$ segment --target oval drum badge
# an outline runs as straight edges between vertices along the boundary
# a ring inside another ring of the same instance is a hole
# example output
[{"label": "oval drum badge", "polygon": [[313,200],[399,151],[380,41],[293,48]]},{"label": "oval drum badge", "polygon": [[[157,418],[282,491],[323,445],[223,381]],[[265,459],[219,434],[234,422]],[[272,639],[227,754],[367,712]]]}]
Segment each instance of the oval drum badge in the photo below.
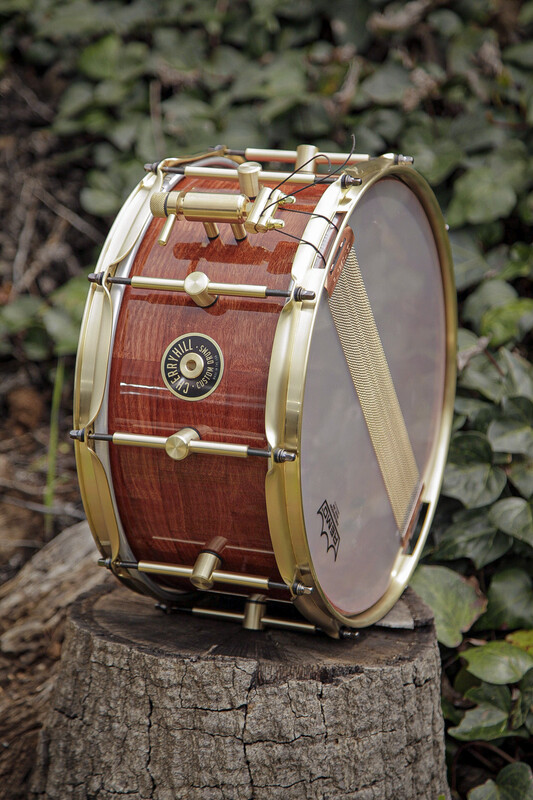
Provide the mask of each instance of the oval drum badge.
[{"label": "oval drum badge", "polygon": [[165,384],[172,393],[183,400],[193,401],[202,400],[211,394],[217,387],[223,375],[224,361],[220,347],[211,337],[194,332],[180,336],[170,343],[166,349],[161,361],[161,372]]}]

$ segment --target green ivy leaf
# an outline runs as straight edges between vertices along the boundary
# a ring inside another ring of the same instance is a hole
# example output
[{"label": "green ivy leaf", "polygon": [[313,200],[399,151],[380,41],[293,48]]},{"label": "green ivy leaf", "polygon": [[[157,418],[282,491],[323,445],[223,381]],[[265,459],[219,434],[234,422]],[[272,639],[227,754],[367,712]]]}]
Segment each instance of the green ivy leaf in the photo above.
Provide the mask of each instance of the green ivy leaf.
[{"label": "green ivy leaf", "polygon": [[78,68],[87,76],[95,80],[132,80],[143,74],[149,51],[148,47],[144,42],[135,41],[124,43],[120,37],[114,34],[108,34],[83,50],[78,61]]},{"label": "green ivy leaf", "polygon": [[79,325],[81,323],[86,297],[87,299],[87,288],[88,284],[87,279],[87,274],[78,275],[72,278],[49,295],[49,299],[54,306],[63,310]]},{"label": "green ivy leaf", "polygon": [[0,324],[8,334],[16,334],[25,330],[35,323],[36,318],[39,311],[43,305],[43,300],[31,295],[21,295],[10,303],[0,308]]},{"label": "green ivy leaf", "polygon": [[509,216],[517,201],[516,191],[511,186],[500,181],[499,175],[493,173],[486,167],[471,168],[462,176],[455,181],[453,198],[448,208],[447,218],[450,227],[456,228],[466,224],[477,224],[491,222]]},{"label": "green ivy leaf", "polygon": [[[506,636],[506,641],[515,646],[518,647],[533,656],[533,630],[518,630],[511,633]],[[530,670],[524,679],[525,682],[527,677],[528,686],[533,688],[533,671]]]},{"label": "green ivy leaf", "polygon": [[445,495],[458,499],[468,508],[474,508],[487,505],[495,501],[500,495],[507,482],[506,474],[500,468],[492,466],[492,452],[489,442],[483,434],[476,432],[456,433],[451,441],[445,473],[442,490]]},{"label": "green ivy leaf", "polygon": [[506,376],[500,371],[498,363],[485,354],[481,354],[472,358],[459,376],[458,383],[461,388],[475,390],[494,403],[498,403],[502,401],[506,393]]},{"label": "green ivy leaf", "polygon": [[112,79],[116,74],[116,70],[122,45],[121,39],[117,35],[111,34],[100,39],[83,50],[78,61],[78,67],[87,76],[94,79]]},{"label": "green ivy leaf", "polygon": [[455,738],[464,741],[470,741],[479,740],[488,741],[502,737],[507,733],[511,708],[511,692],[507,686],[495,686],[483,683],[478,687],[467,691],[465,697],[477,703],[476,707],[467,711],[458,726],[449,729],[448,733]]},{"label": "green ivy leaf", "polygon": [[488,310],[504,306],[517,298],[517,292],[512,286],[504,281],[495,279],[491,280],[483,281],[476,290],[471,293],[465,301],[463,306],[462,315],[463,319],[471,323],[475,329],[479,334],[481,321],[483,316]]},{"label": "green ivy leaf", "polygon": [[79,80],[68,86],[61,98],[58,113],[59,117],[74,117],[89,107],[93,100],[94,96],[94,89],[92,85],[84,81]]},{"label": "green ivy leaf", "polygon": [[480,414],[491,413],[495,407],[491,404],[485,401],[474,398],[458,395],[456,396],[454,406],[456,413],[463,415],[473,424]]},{"label": "green ivy leaf", "polygon": [[448,139],[440,139],[427,144],[420,142],[416,145],[406,147],[407,152],[415,158],[416,167],[432,185],[438,185],[454,171],[463,161],[464,155],[454,142]]},{"label": "green ivy leaf", "polygon": [[513,497],[503,499],[495,503],[490,510],[489,515],[490,520],[502,531],[528,544],[533,548],[533,504],[522,498]]},{"label": "green ivy leaf", "polygon": [[79,327],[63,309],[53,307],[46,310],[43,314],[43,320],[47,333],[54,342],[55,346],[54,351],[57,355],[67,355],[75,353],[78,347],[79,331]]},{"label": "green ivy leaf", "polygon": [[468,793],[468,800],[533,800],[533,775],[530,767],[524,763],[515,763],[507,766],[501,770],[496,780],[497,781],[489,780],[482,785],[472,790]]},{"label": "green ivy leaf", "polygon": [[529,460],[514,460],[508,470],[508,479],[524,498],[528,499],[533,496],[533,461]]},{"label": "green ivy leaf", "polygon": [[501,557],[510,548],[512,540],[498,531],[496,527],[488,518],[488,513],[486,509],[476,509],[474,510],[463,510],[454,516],[454,523],[439,536],[438,542],[432,556],[436,560],[452,560],[462,558],[469,558],[475,565],[478,570]]},{"label": "green ivy leaf", "polygon": [[521,421],[512,419],[496,420],[490,423],[487,430],[487,437],[494,451],[533,456],[533,428]]},{"label": "green ivy leaf", "polygon": [[533,666],[533,656],[514,646],[505,641],[494,641],[481,646],[464,651],[461,655],[467,662],[469,671],[474,675],[484,681],[500,685],[508,683],[517,683]]},{"label": "green ivy leaf", "polygon": [[481,630],[506,629],[533,627],[533,594],[532,581],[527,572],[518,568],[510,568],[495,574],[492,580],[487,594],[488,604],[486,613],[476,622],[476,628]]},{"label": "green ivy leaf", "polygon": [[412,587],[433,610],[438,640],[449,647],[456,647],[462,642],[462,633],[468,630],[485,609],[486,605],[486,600],[481,594],[478,588],[455,572],[445,567],[436,566],[420,565],[414,574],[410,583]]},{"label": "green ivy leaf", "polygon": [[[497,125],[487,125],[486,108],[480,103],[473,103],[470,111],[455,116],[450,125],[449,132],[449,138],[468,153],[476,153],[507,146],[509,140],[508,134]],[[468,58],[472,60],[472,49],[466,53]]]},{"label": "green ivy leaf", "polygon": [[487,310],[481,320],[479,328],[480,335],[489,336],[491,346],[496,347],[511,341],[521,341],[528,332],[533,329],[533,299],[527,298],[520,298],[502,306]]},{"label": "green ivy leaf", "polygon": [[[519,683],[519,692],[513,696],[513,702],[511,714],[511,727],[515,730],[519,730],[527,721],[533,710],[533,669],[531,669]],[[531,652],[533,652],[533,631],[522,631],[521,633],[530,634],[531,648]]]},{"label": "green ivy leaf", "polygon": [[501,348],[498,353],[498,359],[499,363],[506,373],[506,393],[511,397],[523,396],[528,398],[533,402],[533,365],[517,354],[509,352],[506,348]]},{"label": "green ivy leaf", "polygon": [[520,242],[513,244],[510,250],[507,262],[499,274],[500,279],[508,281],[518,278],[533,278],[533,250],[530,245]]},{"label": "green ivy leaf", "polygon": [[122,202],[122,198],[118,195],[112,192],[86,187],[80,192],[80,200],[81,204],[86,211],[97,216],[109,216],[117,212],[121,208]]},{"label": "green ivy leaf", "polygon": [[513,45],[505,49],[503,56],[504,60],[529,68],[533,68],[533,42],[528,41]]},{"label": "green ivy leaf", "polygon": [[379,66],[372,75],[363,82],[361,86],[361,91],[363,95],[373,102],[382,105],[395,105],[402,97],[406,89],[410,87],[409,73],[403,67],[394,63],[388,62],[382,66]]},{"label": "green ivy leaf", "polygon": [[489,271],[489,266],[482,254],[477,238],[474,233],[464,229],[457,231],[451,231],[449,235],[454,265],[456,287],[460,291],[475,284],[483,278]]}]

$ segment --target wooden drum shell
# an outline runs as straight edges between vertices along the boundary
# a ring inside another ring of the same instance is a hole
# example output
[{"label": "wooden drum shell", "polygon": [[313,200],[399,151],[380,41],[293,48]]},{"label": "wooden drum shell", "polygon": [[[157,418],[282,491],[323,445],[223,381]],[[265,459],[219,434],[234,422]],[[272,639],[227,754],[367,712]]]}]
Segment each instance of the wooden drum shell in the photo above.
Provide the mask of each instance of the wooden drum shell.
[{"label": "wooden drum shell", "polygon": [[[265,401],[273,338],[284,300],[276,298],[256,299],[221,297],[209,308],[198,307],[186,294],[125,288],[111,358],[108,416],[108,430],[167,437],[183,427],[195,427],[203,439],[265,448]],[[116,505],[131,548],[137,560],[193,565],[198,554],[217,535],[228,540],[222,556],[224,570],[263,575],[280,582],[269,533],[265,499],[266,460],[255,458],[241,459],[194,454],[180,463],[169,459],[163,450],[109,447]],[[219,238],[209,241],[201,224],[180,219],[164,248],[156,243],[164,220],[153,219],[133,261],[131,276],[183,279],[194,270],[203,270],[215,282],[258,284],[287,291],[297,242],[273,230],[236,242],[229,225],[222,225]],[[168,345],[181,334],[199,332],[217,341],[224,356],[223,378],[214,393],[193,403],[174,396],[164,385],[161,375],[161,358]],[[228,181],[183,180],[178,188],[213,192],[236,190]],[[301,236],[309,218],[304,214],[279,211],[289,234]],[[312,211],[325,188],[318,185],[299,195],[296,211]],[[172,579],[171,584],[190,591],[189,582]]]}]

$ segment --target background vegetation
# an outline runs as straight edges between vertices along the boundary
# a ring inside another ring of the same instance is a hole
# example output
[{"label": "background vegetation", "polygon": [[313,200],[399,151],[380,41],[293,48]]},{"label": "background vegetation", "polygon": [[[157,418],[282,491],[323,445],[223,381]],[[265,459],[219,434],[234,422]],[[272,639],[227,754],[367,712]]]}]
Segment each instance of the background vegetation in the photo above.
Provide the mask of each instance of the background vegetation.
[{"label": "background vegetation", "polygon": [[[51,403],[54,381],[56,402],[68,410],[73,354],[95,247],[147,161],[215,145],[292,147],[305,140],[326,149],[347,150],[351,131],[357,135],[357,150],[378,154],[392,150],[410,155],[433,186],[450,225],[459,302],[459,375],[454,432],[440,505],[427,552],[412,584],[434,608],[443,661],[443,703],[453,796],[481,800],[533,798],[531,735],[533,731],[533,366],[533,259],[530,230],[533,219],[533,1],[487,0],[388,2],[381,0],[300,0],[293,4],[278,0],[0,0],[0,92],[5,103],[0,113],[4,196],[1,270],[0,347],[7,376],[23,369]],[[58,479],[48,464],[48,495]]]}]

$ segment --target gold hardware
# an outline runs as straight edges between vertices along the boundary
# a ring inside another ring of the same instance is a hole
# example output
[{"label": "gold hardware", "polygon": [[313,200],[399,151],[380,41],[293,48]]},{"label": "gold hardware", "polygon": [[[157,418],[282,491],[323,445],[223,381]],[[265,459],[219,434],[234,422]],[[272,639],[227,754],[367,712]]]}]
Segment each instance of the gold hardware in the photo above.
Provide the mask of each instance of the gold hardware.
[{"label": "gold hardware", "polygon": [[166,453],[174,460],[182,460],[189,455],[191,443],[200,438],[198,432],[191,428],[184,428],[167,438],[165,444]]},{"label": "gold hardware", "polygon": [[[273,617],[266,615],[261,618],[262,626],[297,632],[312,633],[317,633],[318,629],[316,625],[306,622]],[[214,619],[218,619],[235,622],[243,622],[245,614],[241,612],[224,611],[219,609],[211,609],[203,607],[192,607],[192,615]]]},{"label": "gold hardware", "polygon": [[248,450],[248,446],[228,443],[223,443],[203,441],[192,441],[189,446],[190,453],[192,453],[227,456],[246,458],[249,455]]},{"label": "gold hardware", "polygon": [[277,208],[277,203],[282,201],[290,204],[294,202],[294,198],[285,196],[280,190],[273,189],[271,192],[263,212],[260,217],[258,222],[254,227],[255,231],[260,232],[265,232],[271,229],[282,229],[285,223],[282,220],[276,219],[273,216]]},{"label": "gold hardware", "polygon": [[190,453],[200,453],[212,455],[221,455],[239,457],[248,457],[248,446],[228,443],[209,442],[200,440],[198,432],[191,428],[184,428],[172,435],[166,441],[165,449],[168,455],[175,460],[182,460],[187,457]]},{"label": "gold hardware", "polygon": [[271,191],[268,187],[261,187],[246,221],[246,229],[253,233],[253,232],[257,232],[255,226],[259,221],[261,215],[270,197]]},{"label": "gold hardware", "polygon": [[[185,166],[179,174],[183,174],[187,177],[203,177],[233,181],[238,181],[239,177],[237,169],[206,167],[194,166]],[[288,179],[287,183],[303,185],[308,185],[313,184],[316,180],[316,175],[307,173],[298,173],[294,174],[287,172],[264,170],[259,173],[259,182],[267,181],[273,183],[279,183]]]},{"label": "gold hardware", "polygon": [[155,193],[151,196],[150,209],[154,217],[165,217],[173,214],[191,221],[226,222],[243,222],[248,198],[244,195],[238,194],[185,191],[179,192],[171,191]]},{"label": "gold hardware", "polygon": [[215,552],[203,551],[198,555],[191,574],[190,581],[195,587],[201,590],[209,590],[214,584],[212,577],[214,570],[218,568],[221,564],[221,559]]},{"label": "gold hardware", "polygon": [[205,366],[205,359],[197,353],[191,352],[183,356],[180,362],[179,368],[182,375],[189,379],[197,378],[203,371]]},{"label": "gold hardware", "polygon": [[195,271],[187,276],[184,281],[184,290],[199,307],[210,307],[216,300],[216,295],[212,295],[209,291],[209,280],[206,274],[200,271]]},{"label": "gold hardware", "polygon": [[170,236],[173,226],[177,219],[176,214],[170,214],[167,218],[160,233],[158,240],[158,244],[161,246],[166,246]]},{"label": "gold hardware", "polygon": [[[263,592],[269,591],[269,577],[258,576],[242,573],[237,573],[216,569],[211,574],[211,580],[215,583],[223,583],[234,586],[252,589]],[[139,561],[133,567],[141,572],[191,579],[193,572],[193,567],[181,565],[172,565],[155,562]]]},{"label": "gold hardware", "polygon": [[216,239],[219,235],[220,232],[216,223],[208,222],[203,222],[204,228],[209,239]]},{"label": "gold hardware", "polygon": [[[268,287],[259,285],[215,283],[210,282],[206,275],[200,271],[193,272],[184,280],[177,280],[157,278],[148,278],[137,276],[131,277],[131,287],[136,288],[181,292],[187,292],[196,303],[194,292],[197,286],[203,285],[207,279],[206,290],[209,301],[204,305],[208,306],[213,303],[217,295],[263,298],[267,296]],[[189,286],[187,289],[187,281]]]},{"label": "gold hardware", "polygon": [[[167,441],[166,437],[161,437],[146,435],[140,435],[119,432],[112,434],[112,440],[113,444],[129,446],[135,446],[160,449],[165,449]],[[89,438],[97,438],[93,436],[89,435]]]},{"label": "gold hardware", "polygon": [[265,298],[267,295],[268,287],[260,285],[232,284],[213,283],[209,282],[209,291],[224,296],[237,296],[261,298]]},{"label": "gold hardware", "polygon": [[295,170],[307,173],[316,173],[316,161],[313,157],[319,152],[317,147],[313,145],[304,144],[297,146],[295,165]]},{"label": "gold hardware", "polygon": [[238,241],[242,241],[247,238],[247,233],[246,229],[243,224],[239,223],[232,223],[231,226],[232,231],[237,242]]},{"label": "gold hardware", "polygon": [[[297,302],[310,301],[316,300],[316,293],[298,286],[294,287],[292,292],[288,290],[271,289],[265,285],[242,284],[231,284],[211,282],[203,272],[197,271],[191,274],[184,280],[177,280],[136,276],[129,278],[117,278],[110,276],[106,279],[106,284],[130,285],[134,288],[141,289],[151,289],[165,291],[186,292],[196,301],[195,296],[199,296],[205,300],[205,306],[211,305],[218,295],[257,298],[275,297],[290,298]],[[90,281],[99,285],[104,278],[103,273],[98,274],[94,273],[88,276]]]},{"label": "gold hardware", "polygon": [[259,192],[259,176],[261,172],[261,165],[257,162],[245,162],[237,167],[239,186],[242,193],[252,200],[255,199]]},{"label": "gold hardware", "polygon": [[[288,163],[296,163],[298,156],[298,151],[290,150],[275,150],[251,148],[246,148],[244,152],[244,156],[247,160],[263,162]],[[318,163],[327,163],[328,161],[333,164],[342,164],[348,159],[349,164],[361,162],[366,162],[370,160],[370,155],[354,153],[350,155],[349,153],[336,153],[329,152],[325,153],[320,153],[316,159]]]},{"label": "gold hardware", "polygon": [[242,624],[243,628],[249,630],[263,630],[262,618],[266,610],[265,594],[253,594],[246,602]]},{"label": "gold hardware", "polygon": [[192,453],[245,458],[252,456],[268,458],[272,457],[276,463],[296,460],[296,453],[279,448],[271,452],[270,449],[258,449],[243,445],[221,442],[216,442],[200,440],[198,432],[192,428],[185,427],[168,437],[161,437],[148,435],[117,432],[110,434],[87,432],[76,430],[71,431],[70,437],[81,441],[90,440],[111,442],[116,445],[137,446],[164,450],[173,460],[182,460]]},{"label": "gold hardware", "polygon": [[157,192],[151,195],[150,209],[153,217],[183,216],[186,220],[216,223],[221,222],[229,223],[237,240],[245,238],[246,232],[255,233],[284,227],[284,221],[273,218],[279,202],[286,199],[283,192],[262,187],[252,203],[245,194],[216,193],[187,191],[177,192]]}]

